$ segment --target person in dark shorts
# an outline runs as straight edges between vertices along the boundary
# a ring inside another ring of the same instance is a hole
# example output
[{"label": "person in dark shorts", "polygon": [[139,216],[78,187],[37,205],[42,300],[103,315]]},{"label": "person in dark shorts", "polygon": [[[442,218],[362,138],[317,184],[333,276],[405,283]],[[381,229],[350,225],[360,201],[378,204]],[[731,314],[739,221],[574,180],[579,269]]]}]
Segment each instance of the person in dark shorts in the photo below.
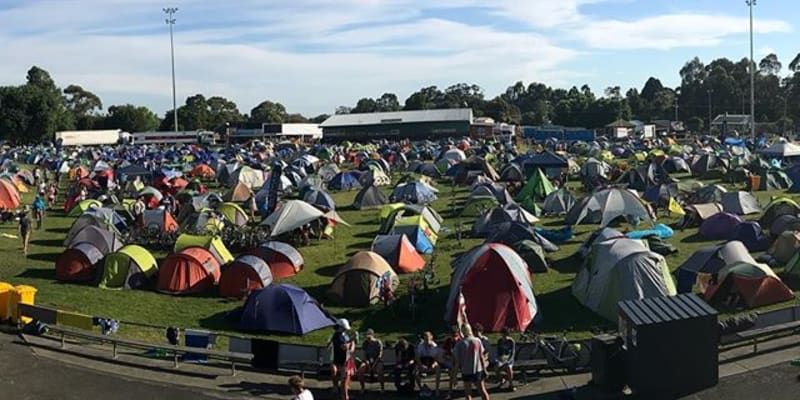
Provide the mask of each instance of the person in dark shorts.
[{"label": "person in dark shorts", "polygon": [[28,215],[29,211],[27,205],[19,215],[19,224],[18,226],[19,236],[22,242],[23,255],[27,257],[28,253],[29,243],[31,232],[31,221]]},{"label": "person in dark shorts", "polygon": [[465,388],[465,396],[466,400],[471,400],[471,393],[473,384],[478,387],[482,400],[488,400],[489,396],[485,384],[486,361],[483,355],[484,351],[482,341],[473,335],[470,325],[465,325],[463,329],[464,333],[464,338],[456,346],[454,350],[455,359],[461,372]]},{"label": "person in dark shorts", "polygon": [[[394,381],[397,390],[401,392],[413,392],[414,387],[415,355],[414,347],[405,338],[401,338],[395,346],[395,352],[396,362],[393,373]],[[406,374],[407,383],[403,383],[403,374]]]},{"label": "person in dark shorts", "polygon": [[371,374],[377,377],[380,383],[381,393],[384,391],[383,362],[383,345],[381,341],[376,338],[373,330],[368,328],[362,348],[364,355],[364,359],[359,367],[357,374],[361,387],[362,395],[365,390],[365,380],[367,375]]},{"label": "person in dark shorts", "polygon": [[507,327],[502,330],[502,336],[498,339],[497,346],[497,351],[496,368],[498,376],[502,377],[497,388],[502,388],[503,384],[508,381],[510,391],[516,391],[513,379],[513,365],[515,354],[515,342],[511,335],[510,328]]},{"label": "person in dark shorts", "polygon": [[331,339],[332,353],[333,357],[331,365],[331,372],[334,390],[338,390],[342,400],[349,400],[349,388],[350,378],[355,372],[354,362],[352,355],[354,348],[354,344],[347,332],[350,330],[350,323],[345,319],[338,319],[336,325],[335,332]]}]

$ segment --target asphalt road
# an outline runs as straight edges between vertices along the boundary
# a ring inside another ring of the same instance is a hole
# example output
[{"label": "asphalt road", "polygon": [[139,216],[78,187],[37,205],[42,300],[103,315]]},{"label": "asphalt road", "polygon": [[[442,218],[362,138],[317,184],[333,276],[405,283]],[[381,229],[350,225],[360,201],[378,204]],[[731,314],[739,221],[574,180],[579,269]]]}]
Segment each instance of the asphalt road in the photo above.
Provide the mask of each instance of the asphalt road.
[{"label": "asphalt road", "polygon": [[218,400],[219,398],[188,389],[126,379],[115,375],[108,375],[47,359],[36,357],[16,336],[0,334],[0,398],[7,400],[44,400],[55,399],[68,400],[119,399],[124,400],[159,399],[182,400]]}]

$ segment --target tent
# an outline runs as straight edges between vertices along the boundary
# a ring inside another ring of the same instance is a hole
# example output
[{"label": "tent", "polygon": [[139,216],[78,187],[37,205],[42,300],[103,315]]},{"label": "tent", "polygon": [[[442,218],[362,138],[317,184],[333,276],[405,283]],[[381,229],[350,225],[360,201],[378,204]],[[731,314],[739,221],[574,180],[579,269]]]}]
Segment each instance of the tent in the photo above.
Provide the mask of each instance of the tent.
[{"label": "tent", "polygon": [[197,247],[203,248],[212,254],[217,262],[217,264],[221,266],[233,261],[234,257],[226,247],[219,236],[212,235],[202,236],[183,233],[176,240],[174,248],[174,252],[179,252],[186,248]]},{"label": "tent", "polygon": [[437,199],[436,194],[432,191],[430,187],[418,181],[413,182],[403,183],[395,187],[389,198],[391,202],[404,202],[410,204],[427,204],[431,203]]},{"label": "tent", "polygon": [[299,251],[287,243],[275,241],[263,242],[259,247],[248,252],[262,259],[267,263],[270,268],[272,277],[276,279],[291,277],[295,275],[301,271],[304,265],[304,259]]},{"label": "tent", "polygon": [[773,222],[779,217],[783,215],[791,215],[796,216],[800,215],[800,205],[792,199],[788,197],[779,197],[772,199],[765,209],[759,221],[760,225],[766,227],[771,227]]},{"label": "tent", "polygon": [[758,263],[737,262],[723,267],[718,273],[716,282],[709,285],[704,294],[705,300],[712,304],[720,304],[735,308],[742,305],[751,308],[787,301],[794,299],[794,294],[767,265]]},{"label": "tent", "polygon": [[328,183],[328,189],[333,190],[346,191],[360,188],[361,186],[357,177],[357,176],[351,173],[355,171],[346,171],[336,174]]},{"label": "tent", "polygon": [[360,176],[359,182],[362,187],[371,185],[380,186],[387,186],[391,184],[391,180],[382,169],[375,168],[371,168]]},{"label": "tent", "polygon": [[456,165],[457,171],[453,181],[458,184],[466,184],[470,178],[481,174],[484,175],[493,181],[499,180],[499,176],[495,169],[484,158],[476,156],[470,156],[470,157],[460,162]]},{"label": "tent", "polygon": [[429,254],[433,252],[434,246],[438,237],[438,233],[428,224],[426,219],[421,215],[416,216],[402,217],[397,219],[391,229],[390,233],[396,235],[406,235],[414,246],[417,252],[421,254]]},{"label": "tent", "polygon": [[503,182],[521,182],[525,181],[526,177],[521,167],[517,164],[513,163],[510,163],[504,167],[499,174],[500,178],[499,180]]},{"label": "tent", "polygon": [[677,288],[679,293],[685,293],[691,291],[697,280],[698,274],[704,274],[708,276],[716,274],[726,266],[739,262],[742,262],[754,264],[756,262],[742,242],[734,240],[723,244],[702,248],[696,251],[683,262],[677,269]]},{"label": "tent", "polygon": [[800,232],[794,231],[787,231],[781,233],[775,240],[769,248],[768,253],[781,265],[783,265],[790,261],[792,257],[800,251]]},{"label": "tent", "polygon": [[58,281],[67,282],[88,282],[94,280],[96,275],[96,265],[102,260],[104,255],[94,244],[87,242],[81,242],[63,251],[57,258],[55,264],[55,276]]},{"label": "tent", "polygon": [[225,193],[222,199],[229,202],[242,202],[246,201],[253,196],[253,192],[246,184],[239,182],[229,191]]},{"label": "tent", "polygon": [[722,206],[718,203],[705,203],[703,204],[695,204],[689,205],[684,208],[685,214],[677,226],[682,229],[700,226],[705,220],[718,213],[722,212]]},{"label": "tent", "polygon": [[103,203],[95,199],[87,199],[76,203],[74,207],[69,211],[68,216],[73,217],[77,217],[79,216],[88,210],[94,208],[99,208],[103,207]]},{"label": "tent", "polygon": [[205,178],[212,179],[216,176],[216,172],[207,164],[198,164],[190,171],[188,175],[192,177]]},{"label": "tent", "polygon": [[720,185],[709,185],[697,188],[694,192],[687,196],[687,202],[692,204],[709,203],[720,203],[724,194],[728,192],[726,188]]},{"label": "tent", "polygon": [[500,224],[507,222],[520,222],[526,224],[532,224],[539,221],[536,217],[517,205],[512,205],[503,207],[497,206],[485,212],[477,218],[472,227],[472,235],[479,237],[485,237],[497,229]]},{"label": "tent", "polygon": [[512,247],[523,260],[527,263],[529,271],[532,273],[547,273],[548,264],[545,256],[545,252],[540,245],[535,242],[528,240],[523,240],[513,244]]},{"label": "tent", "polygon": [[350,258],[338,271],[331,284],[327,293],[328,298],[337,305],[353,307],[364,307],[380,302],[381,292],[388,285],[394,293],[399,285],[399,279],[388,263],[377,253],[370,251],[359,251]]},{"label": "tent", "polygon": [[86,213],[77,218],[73,223],[64,241],[65,245],[69,243],[73,243],[73,238],[82,230],[87,226],[94,226],[118,235],[119,233],[115,226],[111,223],[100,217],[93,214]]},{"label": "tent", "polygon": [[238,326],[241,330],[252,331],[260,331],[299,335],[304,335],[312,331],[335,325],[334,319],[322,309],[318,302],[300,288],[287,284],[272,284],[259,291],[252,292],[248,297],[241,314]]},{"label": "tent", "polygon": [[544,203],[542,209],[542,213],[549,216],[562,215],[566,215],[574,205],[576,201],[574,197],[570,192],[563,188],[562,188],[550,193],[544,200]]},{"label": "tent", "polygon": [[158,271],[158,267],[155,259],[149,251],[144,248],[137,245],[127,245],[117,251],[106,256],[103,265],[101,277],[98,286],[107,289],[135,289],[145,287],[149,281]]},{"label": "tent", "polygon": [[594,187],[598,183],[606,182],[611,169],[610,165],[603,161],[593,158],[588,158],[581,167],[580,172],[581,180],[586,187]]},{"label": "tent", "polygon": [[470,194],[468,200],[475,198],[493,197],[501,205],[510,204],[515,202],[511,195],[503,184],[487,183],[476,183],[471,186]]},{"label": "tent", "polygon": [[360,210],[363,209],[378,208],[388,203],[388,200],[381,190],[372,184],[364,187],[356,194],[353,204],[353,208]]},{"label": "tent", "polygon": [[485,243],[501,243],[510,246],[518,242],[525,240],[530,240],[539,245],[547,252],[553,252],[558,251],[558,247],[531,228],[529,224],[518,222],[505,222],[496,226],[486,238]]},{"label": "tent", "polygon": [[175,232],[180,228],[178,224],[170,213],[163,209],[157,209],[153,210],[146,210],[139,216],[138,225],[144,229],[155,230],[162,232],[166,232],[170,233]]},{"label": "tent", "polygon": [[756,221],[745,221],[737,226],[735,234],[733,236],[733,240],[741,241],[747,248],[750,252],[758,252],[767,250],[770,244],[769,239],[764,233],[762,228]]},{"label": "tent", "polygon": [[201,247],[187,247],[168,256],[164,261],[159,271],[157,285],[157,291],[174,294],[185,294],[206,292],[218,283],[221,274],[219,263],[212,253]]},{"label": "tent", "polygon": [[783,138],[769,147],[756,151],[765,157],[779,158],[792,157],[800,156],[800,145],[790,142],[788,142]]},{"label": "tent", "polygon": [[665,171],[669,173],[684,172],[691,172],[691,168],[684,158],[680,157],[670,157],[665,159],[662,165]]},{"label": "tent", "polygon": [[324,213],[306,202],[298,200],[289,200],[282,203],[279,208],[262,221],[260,225],[265,225],[270,227],[270,237],[275,237],[292,231],[306,224],[319,219],[325,217]]},{"label": "tent", "polygon": [[90,214],[105,221],[106,225],[113,226],[118,232],[124,232],[128,230],[128,221],[125,217],[129,217],[132,222],[133,218],[129,211],[122,204],[115,209],[105,207],[88,209],[84,214]]},{"label": "tent", "polygon": [[388,233],[400,219],[410,215],[420,215],[423,217],[425,226],[429,227],[434,232],[438,234],[441,228],[442,218],[433,208],[425,205],[417,205],[401,203],[390,203],[381,208],[379,216],[381,222],[381,226],[378,232],[382,234]]},{"label": "tent", "polygon": [[335,202],[332,198],[328,193],[321,189],[311,189],[306,191],[303,197],[303,200],[324,212],[335,210],[336,207]]},{"label": "tent", "polygon": [[88,225],[73,234],[65,244],[65,248],[70,248],[80,243],[85,242],[91,243],[103,254],[107,254],[118,250],[123,247],[123,245],[118,235],[114,233],[93,225]]},{"label": "tent", "polygon": [[416,272],[422,269],[425,265],[426,261],[417,252],[415,248],[406,235],[402,234],[400,235],[380,235],[376,236],[372,243],[371,250],[385,259],[395,272],[403,274]]},{"label": "tent", "polygon": [[580,303],[608,320],[616,321],[618,316],[617,303],[621,301],[675,295],[676,289],[664,257],[650,250],[643,241],[629,238],[618,238],[595,243],[572,284],[572,293]]},{"label": "tent", "polygon": [[735,192],[727,192],[722,194],[721,202],[724,211],[730,213],[740,215],[747,215],[761,212],[760,206],[754,196],[748,192],[739,191]]},{"label": "tent", "polygon": [[711,240],[728,240],[733,238],[735,234],[737,226],[743,222],[742,218],[737,215],[724,212],[713,215],[701,223],[699,230],[699,234],[705,238]]},{"label": "tent", "polygon": [[252,255],[241,255],[235,259],[227,266],[222,271],[219,283],[219,293],[221,297],[230,298],[244,298],[251,292],[262,289],[270,284],[273,278],[269,266],[262,258]]},{"label": "tent", "polygon": [[217,210],[224,218],[235,226],[240,227],[246,225],[249,220],[249,216],[242,207],[235,203],[227,202],[220,205]]},{"label": "tent", "polygon": [[781,215],[773,221],[769,229],[769,234],[772,238],[776,238],[782,233],[786,231],[800,231],[800,217],[793,215]]},{"label": "tent", "polygon": [[242,183],[248,188],[252,190],[260,188],[264,183],[264,172],[260,170],[247,166],[243,166],[230,175],[228,179],[228,186],[233,186],[238,183]]},{"label": "tent", "polygon": [[520,191],[515,198],[515,200],[525,205],[530,202],[534,203],[545,199],[548,195],[556,190],[553,185],[541,169],[537,168],[528,180],[524,187]]},{"label": "tent", "polygon": [[502,244],[490,243],[474,247],[452,262],[453,272],[446,306],[445,319],[449,324],[455,324],[462,296],[465,304],[467,317],[470,323],[481,323],[488,332],[497,332],[507,327],[517,331],[525,331],[536,317],[537,305],[534,295],[528,267],[523,259],[511,248]]},{"label": "tent", "polygon": [[19,192],[12,182],[4,179],[0,179],[0,208],[12,210],[18,208],[20,204],[20,197]]},{"label": "tent", "polygon": [[565,218],[565,224],[570,225],[575,225],[582,222],[591,223],[598,223],[602,226],[606,226],[615,219],[622,216],[623,217],[643,220],[653,224],[650,212],[639,197],[632,191],[625,189],[612,187],[600,190],[584,198],[569,210]]}]

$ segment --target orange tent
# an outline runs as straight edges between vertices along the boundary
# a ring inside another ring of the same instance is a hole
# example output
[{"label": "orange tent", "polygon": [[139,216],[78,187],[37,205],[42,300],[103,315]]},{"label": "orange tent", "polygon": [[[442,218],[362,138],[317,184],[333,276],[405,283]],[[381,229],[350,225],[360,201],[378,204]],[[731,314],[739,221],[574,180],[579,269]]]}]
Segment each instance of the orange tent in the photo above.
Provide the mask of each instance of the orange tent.
[{"label": "orange tent", "polygon": [[214,256],[206,249],[199,247],[189,247],[167,257],[159,269],[157,289],[162,292],[175,294],[198,293],[205,292],[218,283],[221,275],[219,264]]},{"label": "orange tent", "polygon": [[205,164],[199,164],[190,171],[189,175],[193,177],[208,178],[214,178],[216,174],[214,170],[209,166]]},{"label": "orange tent", "polygon": [[156,209],[154,210],[146,210],[138,219],[138,225],[143,228],[157,228],[164,232],[168,232],[170,233],[175,232],[179,229],[179,225],[171,214],[165,210],[161,209]]},{"label": "orange tent", "polygon": [[375,237],[372,246],[372,251],[382,256],[397,273],[412,273],[421,270],[427,261],[417,252],[415,247],[404,233],[400,235],[380,235]]},{"label": "orange tent", "polygon": [[20,197],[19,192],[13,183],[5,179],[0,179],[0,207],[7,209],[16,209],[20,204]]},{"label": "orange tent", "polygon": [[74,168],[69,172],[69,176],[70,180],[73,180],[79,177],[84,178],[89,176],[89,170],[82,166],[77,166],[79,167]]}]

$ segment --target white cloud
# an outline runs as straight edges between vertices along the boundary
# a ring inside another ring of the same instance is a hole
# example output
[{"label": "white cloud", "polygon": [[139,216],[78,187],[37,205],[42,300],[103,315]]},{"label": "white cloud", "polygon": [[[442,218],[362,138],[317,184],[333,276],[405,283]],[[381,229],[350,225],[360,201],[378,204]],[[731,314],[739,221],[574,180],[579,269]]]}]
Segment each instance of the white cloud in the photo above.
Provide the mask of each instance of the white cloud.
[{"label": "white cloud", "polygon": [[[669,49],[683,47],[705,47],[718,45],[726,38],[732,35],[745,33],[749,31],[748,19],[741,17],[717,16],[698,14],[671,14],[644,18],[632,21],[613,20],[597,21],[575,31],[575,36],[593,48],[606,49]],[[754,22],[754,32],[759,33],[791,32],[791,26],[784,21],[759,19]]]}]

